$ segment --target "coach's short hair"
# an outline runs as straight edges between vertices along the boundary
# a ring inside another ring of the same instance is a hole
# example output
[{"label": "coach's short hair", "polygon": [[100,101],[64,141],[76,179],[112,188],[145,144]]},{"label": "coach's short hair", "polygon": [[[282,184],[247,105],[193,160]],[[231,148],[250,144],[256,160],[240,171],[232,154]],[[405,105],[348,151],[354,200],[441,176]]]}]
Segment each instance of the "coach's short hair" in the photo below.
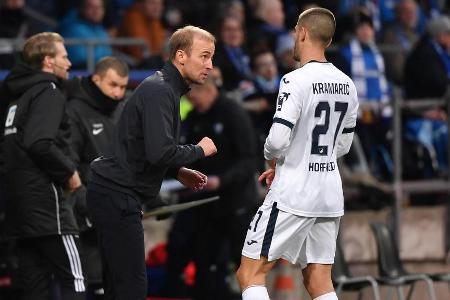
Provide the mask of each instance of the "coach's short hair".
[{"label": "coach's short hair", "polygon": [[305,27],[309,33],[310,37],[326,46],[330,44],[334,34],[336,27],[336,22],[335,18],[333,14],[330,10],[323,8],[319,7],[315,7],[306,10],[300,14],[297,24],[298,26]]},{"label": "coach's short hair", "polygon": [[104,76],[109,69],[113,69],[119,76],[124,77],[128,76],[129,70],[128,65],[122,60],[116,57],[111,56],[107,56],[99,60],[95,66],[94,74],[101,75],[99,76]]},{"label": "coach's short hair", "polygon": [[169,56],[172,62],[175,58],[177,50],[184,50],[189,56],[191,53],[194,37],[198,37],[199,38],[208,40],[215,43],[215,38],[212,34],[205,30],[199,27],[189,25],[175,31],[172,35],[169,41]]},{"label": "coach's short hair", "polygon": [[55,43],[58,42],[64,43],[64,39],[60,34],[53,32],[43,32],[34,35],[28,38],[25,42],[22,53],[22,58],[24,62],[34,69],[41,69],[45,56],[55,57],[56,53],[56,48]]}]

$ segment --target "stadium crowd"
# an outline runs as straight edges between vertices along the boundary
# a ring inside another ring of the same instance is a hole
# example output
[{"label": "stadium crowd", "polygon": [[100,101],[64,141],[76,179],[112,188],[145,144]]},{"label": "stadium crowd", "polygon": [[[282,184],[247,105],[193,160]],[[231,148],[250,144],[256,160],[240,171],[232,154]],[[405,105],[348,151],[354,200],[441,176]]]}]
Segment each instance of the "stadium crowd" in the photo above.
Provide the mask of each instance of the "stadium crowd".
[{"label": "stadium crowd", "polygon": [[[57,32],[65,39],[95,39],[108,41],[115,38],[138,38],[144,41],[144,46],[114,46],[107,43],[94,47],[96,71],[88,76],[70,79],[61,89],[68,100],[68,117],[77,126],[71,129],[74,163],[84,185],[90,176],[88,165],[90,160],[107,153],[114,125],[126,99],[125,86],[132,86],[132,71],[143,70],[150,74],[164,66],[169,56],[168,39],[175,30],[187,24],[199,26],[213,33],[217,40],[211,77],[204,86],[195,86],[181,101],[182,128],[181,139],[184,143],[197,143],[202,136],[211,136],[219,150],[218,155],[196,163],[195,168],[207,174],[210,179],[205,191],[199,194],[180,193],[180,202],[219,194],[222,198],[216,204],[179,214],[168,237],[165,283],[159,286],[150,280],[149,290],[156,295],[179,297],[193,296],[197,299],[237,299],[240,295],[234,295],[227,280],[238,264],[246,227],[261,199],[263,188],[256,183],[254,176],[264,169],[263,145],[270,128],[277,103],[279,84],[283,75],[297,68],[299,64],[293,58],[293,29],[300,11],[316,5],[330,9],[337,17],[337,29],[333,46],[328,52],[328,59],[354,80],[360,103],[356,132],[363,150],[363,159],[352,149],[345,163],[350,170],[357,170],[362,159],[367,161],[369,169],[365,170],[374,181],[391,181],[393,177],[392,146],[392,99],[397,90],[404,99],[428,99],[445,97],[450,81],[450,8],[447,1],[431,0],[347,0],[319,1],[271,0],[182,0],[88,0],[74,1],[38,0],[0,0],[0,70],[10,71],[21,59],[13,39],[25,39],[39,32]],[[403,125],[405,151],[403,155],[404,171],[403,177],[408,179],[448,177],[448,118],[445,107],[433,107],[420,111],[406,111]],[[85,198],[83,189],[72,196],[85,253],[92,253],[89,261],[99,260],[95,252],[96,243],[86,206],[78,204]],[[88,51],[85,45],[66,46],[72,70],[87,69]],[[101,270],[84,268],[90,281],[89,299],[101,299]],[[197,266],[197,280],[194,288],[187,284],[182,272],[191,260]],[[93,132],[108,132],[107,140],[100,143],[83,140],[89,134],[92,118],[98,125]],[[2,196],[0,203],[2,213],[7,200]],[[112,80],[117,85],[112,89],[105,80]],[[1,251],[12,252],[11,248],[6,247]],[[220,239],[212,244],[209,239]],[[2,124],[8,116],[2,115]],[[82,103],[90,103],[92,109]]]}]

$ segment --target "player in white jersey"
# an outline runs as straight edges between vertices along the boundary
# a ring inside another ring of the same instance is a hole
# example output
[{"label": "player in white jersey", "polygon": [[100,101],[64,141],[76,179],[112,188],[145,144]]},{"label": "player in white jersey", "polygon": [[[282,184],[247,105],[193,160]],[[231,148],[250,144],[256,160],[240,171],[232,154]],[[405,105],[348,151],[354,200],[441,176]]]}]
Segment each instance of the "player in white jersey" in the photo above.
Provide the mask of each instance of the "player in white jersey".
[{"label": "player in white jersey", "polygon": [[265,284],[267,275],[278,258],[284,258],[292,263],[301,265],[306,289],[314,300],[326,300],[337,299],[331,280],[331,268],[334,261],[336,242],[340,219],[344,212],[342,184],[337,166],[336,159],[349,151],[356,122],[358,103],[355,87],[351,79],[325,59],[325,49],[330,45],[336,26],[334,15],[328,10],[323,8],[311,8],[300,15],[295,29],[296,38],[294,56],[301,64],[300,68],[282,77],[273,124],[264,147],[264,155],[270,167],[260,176],[260,180],[265,180],[270,189],[263,204],[259,209],[250,225],[242,253],[241,265],[237,273],[238,280],[243,290],[243,300],[265,300],[269,298]]}]

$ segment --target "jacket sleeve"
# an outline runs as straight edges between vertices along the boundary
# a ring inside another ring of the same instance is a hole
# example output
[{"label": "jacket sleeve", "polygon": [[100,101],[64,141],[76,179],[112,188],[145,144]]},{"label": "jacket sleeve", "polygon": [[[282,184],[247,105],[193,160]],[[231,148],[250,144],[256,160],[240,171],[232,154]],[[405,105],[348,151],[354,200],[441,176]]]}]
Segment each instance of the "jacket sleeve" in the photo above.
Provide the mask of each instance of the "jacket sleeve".
[{"label": "jacket sleeve", "polygon": [[144,109],[143,116],[143,127],[146,159],[150,164],[163,167],[176,168],[192,163],[203,157],[204,153],[201,147],[196,145],[178,145],[174,132],[174,122],[179,116],[179,111],[175,111],[173,96],[169,90],[162,87],[155,89],[143,89],[146,95],[140,94]]},{"label": "jacket sleeve", "polygon": [[85,144],[85,140],[81,126],[80,118],[78,114],[74,108],[69,105],[67,111],[69,117],[70,125],[71,141],[71,145],[73,152],[73,160],[77,168],[79,168],[81,162],[81,158],[83,150]]},{"label": "jacket sleeve", "polygon": [[256,143],[254,130],[250,118],[244,110],[238,107],[238,109],[230,113],[231,119],[231,129],[229,138],[232,140],[233,150],[233,156],[235,159],[222,174],[219,175],[222,190],[239,183],[252,176],[256,170]]},{"label": "jacket sleeve", "polygon": [[50,87],[45,90],[34,99],[28,113],[28,118],[24,126],[23,135],[23,142],[25,147],[35,163],[45,172],[47,173],[54,182],[62,186],[66,184],[68,180],[73,174],[75,170],[75,166],[69,157],[68,157],[56,146],[55,142],[60,124],[62,122],[65,112],[65,100],[61,92],[55,88]]}]

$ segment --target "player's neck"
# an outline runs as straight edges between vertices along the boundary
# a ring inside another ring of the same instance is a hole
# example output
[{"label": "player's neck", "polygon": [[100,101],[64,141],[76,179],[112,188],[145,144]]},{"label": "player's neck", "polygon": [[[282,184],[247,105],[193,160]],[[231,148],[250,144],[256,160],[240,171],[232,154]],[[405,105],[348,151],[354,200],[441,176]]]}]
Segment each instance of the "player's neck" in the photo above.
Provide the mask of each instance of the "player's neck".
[{"label": "player's neck", "polygon": [[326,62],[327,62],[324,51],[323,49],[309,49],[306,51],[304,51],[300,61],[301,66],[302,66],[311,61]]}]

